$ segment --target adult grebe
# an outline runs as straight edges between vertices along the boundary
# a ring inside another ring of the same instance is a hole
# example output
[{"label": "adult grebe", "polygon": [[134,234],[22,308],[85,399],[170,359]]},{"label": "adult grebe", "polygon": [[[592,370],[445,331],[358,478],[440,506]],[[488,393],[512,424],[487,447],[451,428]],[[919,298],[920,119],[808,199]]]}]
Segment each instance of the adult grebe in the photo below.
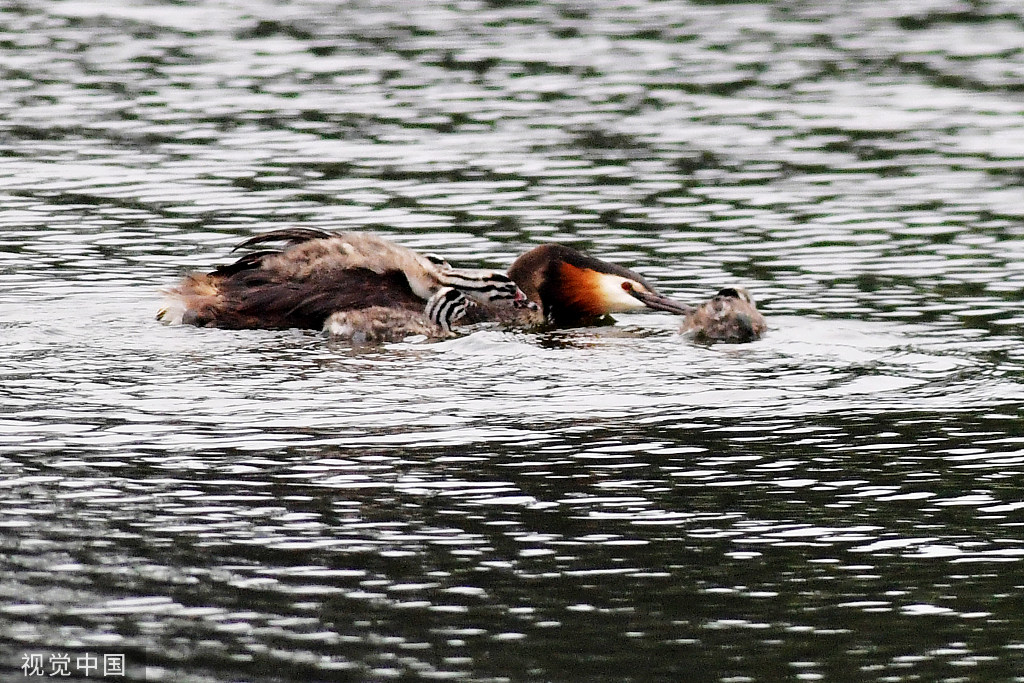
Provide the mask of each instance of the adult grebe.
[{"label": "adult grebe", "polygon": [[285,242],[285,249],[252,251],[235,262],[205,274],[193,274],[168,292],[168,301],[157,317],[168,322],[227,328],[291,328],[324,329],[335,336],[368,341],[399,339],[412,334],[447,337],[455,323],[495,321],[525,328],[545,321],[559,327],[595,324],[608,314],[649,308],[683,314],[693,309],[657,293],[643,277],[623,267],[596,259],[561,244],[540,245],[517,258],[506,274],[487,270],[454,268],[441,258],[425,256],[370,233],[329,233],[318,230],[297,228],[268,232],[242,242],[237,248],[250,248],[270,242]]},{"label": "adult grebe", "polygon": [[312,229],[296,228],[272,231],[243,241],[237,248],[248,248],[271,242],[284,242],[286,248],[256,250],[207,274],[189,274],[181,284],[167,291],[168,301],[157,317],[167,322],[226,328],[291,328],[324,329],[334,335],[365,341],[384,341],[416,334],[447,337],[455,323],[494,320],[534,325],[542,320],[538,305],[530,301],[506,274],[487,270],[454,268],[442,259],[427,257],[371,233],[330,233]]}]

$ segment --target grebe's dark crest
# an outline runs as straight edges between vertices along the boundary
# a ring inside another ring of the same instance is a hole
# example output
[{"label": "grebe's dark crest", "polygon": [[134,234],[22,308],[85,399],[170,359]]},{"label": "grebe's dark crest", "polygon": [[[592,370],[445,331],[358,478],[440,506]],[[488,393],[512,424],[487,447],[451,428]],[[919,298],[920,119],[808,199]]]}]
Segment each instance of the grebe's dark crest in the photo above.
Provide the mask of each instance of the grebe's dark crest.
[{"label": "grebe's dark crest", "polygon": [[327,329],[330,333],[371,340],[400,338],[409,334],[446,335],[459,320],[539,321],[539,310],[506,274],[487,270],[454,268],[442,259],[430,258],[370,233],[332,233],[309,229],[285,229],[262,234],[242,242],[238,248],[250,248],[270,242],[284,242],[284,249],[259,249],[207,274],[193,274],[168,292],[168,303],[157,317],[168,322],[227,328],[288,328]]},{"label": "grebe's dark crest", "polygon": [[739,343],[757,340],[766,332],[767,325],[763,316],[757,309],[754,300],[746,289],[739,287],[728,287],[718,291],[715,296],[703,304],[691,310],[686,316],[681,331],[699,342],[709,343],[717,341]]},{"label": "grebe's dark crest", "polygon": [[681,314],[688,312],[690,307],[658,294],[654,287],[640,275],[623,267],[594,258],[564,245],[548,244],[536,247],[517,258],[507,272],[529,299],[540,305],[549,323],[558,326],[576,326],[599,323],[604,316],[612,313],[633,311],[647,308]]}]

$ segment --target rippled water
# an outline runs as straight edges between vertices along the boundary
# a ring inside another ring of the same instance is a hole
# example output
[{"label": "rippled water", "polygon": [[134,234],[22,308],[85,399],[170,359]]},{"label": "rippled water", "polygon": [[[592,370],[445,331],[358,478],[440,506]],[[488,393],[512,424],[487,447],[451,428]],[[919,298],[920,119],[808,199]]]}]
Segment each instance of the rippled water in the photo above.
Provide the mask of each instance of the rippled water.
[{"label": "rippled water", "polygon": [[[1024,13],[1009,0],[814,3],[254,2],[153,3],[25,0],[0,11],[0,671],[17,681],[26,655],[126,653],[130,680],[204,681],[417,680],[1024,680],[1024,493],[1022,294],[1024,290]],[[703,347],[683,341],[666,315],[622,315],[616,327],[535,334],[485,331],[451,341],[353,348],[312,333],[166,328],[154,321],[160,290],[186,272],[228,261],[232,244],[260,231],[298,224],[329,229],[372,229],[465,266],[503,266],[535,243],[562,241],[643,272],[674,297],[697,301],[723,285],[747,285],[770,320],[769,336],[755,344]]]}]

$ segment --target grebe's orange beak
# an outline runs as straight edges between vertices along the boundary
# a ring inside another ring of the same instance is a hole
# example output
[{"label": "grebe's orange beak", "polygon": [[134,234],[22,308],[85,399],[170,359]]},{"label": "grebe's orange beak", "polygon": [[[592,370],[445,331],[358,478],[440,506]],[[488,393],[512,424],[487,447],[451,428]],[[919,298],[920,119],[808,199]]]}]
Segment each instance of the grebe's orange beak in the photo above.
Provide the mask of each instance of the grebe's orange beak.
[{"label": "grebe's orange beak", "polygon": [[632,283],[628,281],[622,283],[622,287],[626,292],[651,309],[664,311],[679,315],[686,315],[695,310],[695,307],[679,302],[667,297],[644,290],[639,289]]}]

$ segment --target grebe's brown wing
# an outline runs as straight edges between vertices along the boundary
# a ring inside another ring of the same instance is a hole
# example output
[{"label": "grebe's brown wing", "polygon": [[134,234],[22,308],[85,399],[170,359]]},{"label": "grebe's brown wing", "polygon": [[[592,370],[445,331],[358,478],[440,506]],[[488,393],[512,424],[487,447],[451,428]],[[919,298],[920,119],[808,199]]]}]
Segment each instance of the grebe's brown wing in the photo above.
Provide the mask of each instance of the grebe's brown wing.
[{"label": "grebe's brown wing", "polygon": [[424,311],[424,301],[413,293],[403,272],[399,271],[375,272],[368,269],[354,268],[317,273],[303,280],[279,280],[260,268],[242,269],[220,278],[212,274],[220,301],[213,320],[198,323],[231,328],[294,328],[321,329],[326,318],[335,312],[381,306],[420,312]]}]

